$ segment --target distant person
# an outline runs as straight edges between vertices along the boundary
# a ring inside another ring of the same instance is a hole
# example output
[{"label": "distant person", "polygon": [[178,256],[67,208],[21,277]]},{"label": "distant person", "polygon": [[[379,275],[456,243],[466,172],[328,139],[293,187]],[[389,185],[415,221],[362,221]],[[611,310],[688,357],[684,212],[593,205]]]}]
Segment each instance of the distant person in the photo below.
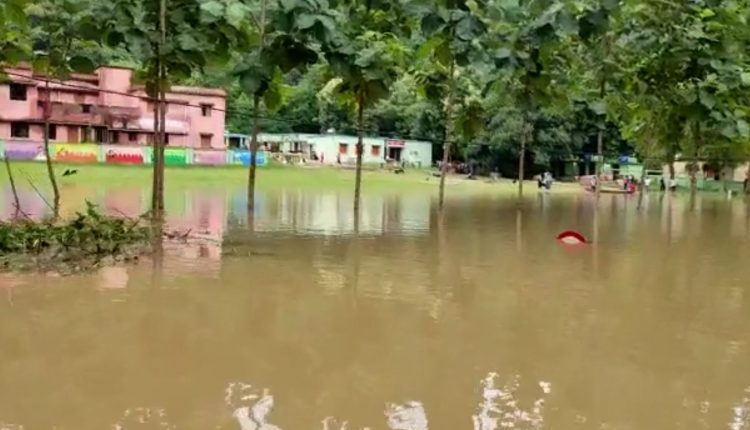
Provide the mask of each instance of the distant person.
[{"label": "distant person", "polygon": [[660,191],[662,192],[666,191],[666,183],[664,175],[663,174],[660,178]]},{"label": "distant person", "polygon": [[550,190],[553,182],[553,178],[551,173],[547,171],[543,173],[543,185],[545,189]]}]

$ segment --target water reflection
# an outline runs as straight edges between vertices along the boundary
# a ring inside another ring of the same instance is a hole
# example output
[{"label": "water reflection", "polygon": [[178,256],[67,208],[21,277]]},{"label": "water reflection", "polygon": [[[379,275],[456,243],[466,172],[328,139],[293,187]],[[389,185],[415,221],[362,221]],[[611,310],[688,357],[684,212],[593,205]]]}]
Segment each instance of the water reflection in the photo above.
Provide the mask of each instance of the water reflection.
[{"label": "water reflection", "polygon": [[[603,196],[597,212],[590,196],[533,196],[519,213],[514,201],[495,196],[452,199],[440,217],[430,195],[371,195],[363,205],[362,233],[354,236],[350,197],[345,194],[284,192],[260,194],[258,209],[251,223],[246,219],[243,190],[193,189],[172,193],[167,205],[171,228],[191,229],[196,238],[184,244],[165,244],[160,258],[68,278],[0,276],[0,351],[0,421],[23,424],[29,428],[95,428],[167,425],[177,428],[396,429],[608,428],[613,429],[747,429],[750,350],[745,334],[750,330],[750,267],[742,250],[747,248],[748,207],[740,200],[704,199],[693,213],[681,197],[653,195],[642,210],[624,196]],[[122,188],[88,193],[108,211],[135,215],[145,208],[144,191]],[[553,237],[569,228],[597,238],[597,245],[571,251],[557,245]]]},{"label": "water reflection", "polygon": [[137,407],[135,408],[129,408],[124,411],[122,418],[112,425],[112,430],[147,429],[155,429],[172,430],[177,427],[169,423],[166,411],[162,408]]}]

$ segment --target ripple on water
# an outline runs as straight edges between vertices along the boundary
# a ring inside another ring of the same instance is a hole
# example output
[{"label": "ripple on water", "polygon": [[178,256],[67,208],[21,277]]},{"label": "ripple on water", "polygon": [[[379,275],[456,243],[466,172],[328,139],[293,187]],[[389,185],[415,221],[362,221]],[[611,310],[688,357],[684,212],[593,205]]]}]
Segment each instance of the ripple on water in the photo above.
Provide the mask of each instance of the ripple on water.
[{"label": "ripple on water", "polygon": [[479,406],[479,412],[473,416],[474,430],[495,430],[499,428],[541,429],[545,420],[543,415],[546,396],[552,391],[550,382],[541,381],[538,384],[542,395],[534,401],[530,410],[526,411],[519,407],[516,393],[520,386],[520,377],[516,374],[501,389],[496,386],[497,373],[489,373],[481,382],[483,399]]},{"label": "ripple on water", "polygon": [[744,390],[745,394],[739,403],[732,409],[733,415],[732,420],[729,424],[729,430],[750,430],[750,386]]},{"label": "ripple on water", "polygon": [[169,422],[165,409],[157,407],[156,408],[146,407],[127,408],[122,417],[112,425],[112,430],[124,430],[141,428],[173,430],[177,427]]},{"label": "ripple on water", "polygon": [[233,409],[232,415],[237,421],[240,426],[241,430],[279,430],[278,426],[268,423],[267,418],[274,406],[274,398],[267,388],[258,389],[250,384],[241,382],[230,382],[225,390],[225,402],[229,407]]},{"label": "ripple on water", "polygon": [[385,412],[388,427],[393,430],[428,430],[428,422],[424,407],[421,402],[415,401],[410,401],[403,404],[396,404],[390,403],[386,404]]}]

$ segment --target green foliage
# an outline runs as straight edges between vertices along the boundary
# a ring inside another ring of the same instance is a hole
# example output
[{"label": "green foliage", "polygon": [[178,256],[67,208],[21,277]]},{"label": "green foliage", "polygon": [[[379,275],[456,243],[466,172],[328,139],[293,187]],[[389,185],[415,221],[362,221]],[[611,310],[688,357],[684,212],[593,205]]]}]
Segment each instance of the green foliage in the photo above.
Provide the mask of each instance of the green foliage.
[{"label": "green foliage", "polygon": [[133,251],[132,246],[140,247],[149,243],[151,236],[151,228],[143,225],[140,219],[123,219],[102,215],[93,204],[87,203],[86,212],[77,213],[76,217],[64,223],[38,222],[27,220],[18,220],[0,223],[0,253],[3,257],[0,262],[5,269],[49,269],[54,268],[68,271],[76,267],[80,269],[90,265],[98,264],[100,260],[106,257],[117,257],[126,256]]},{"label": "green foliage", "polygon": [[627,86],[622,94],[628,99],[623,104],[624,129],[634,138],[642,142],[638,145],[671,161],[681,153],[691,160],[706,159],[734,164],[747,158],[748,121],[746,107],[750,101],[746,76],[748,65],[747,49],[749,40],[746,19],[747,5],[739,2],[702,2],[682,2],[627,4],[623,11],[627,15],[625,47],[630,60],[626,75]]},{"label": "green foliage", "polygon": [[93,13],[97,20],[94,30],[104,34],[99,36],[109,46],[127,51],[132,58],[138,59],[139,67],[137,78],[143,81],[152,94],[157,84],[154,66],[159,56],[168,73],[168,82],[189,78],[193,72],[214,65],[226,64],[230,60],[232,51],[244,49],[251,45],[249,26],[249,20],[240,18],[248,11],[241,0],[167,0],[166,43],[161,47],[161,35],[159,31],[159,1],[147,0],[115,0],[108,2],[95,2]]},{"label": "green foliage", "polygon": [[[0,5],[0,65],[15,64],[27,57],[30,48],[26,34],[28,29],[26,16],[23,10],[27,0],[4,0]],[[0,68],[0,76],[4,73]]]},{"label": "green foliage", "polygon": [[[748,2],[708,0],[674,1],[648,0],[369,0],[167,0],[166,43],[161,51],[169,81],[224,87],[228,93],[227,129],[249,133],[251,114],[261,114],[260,129],[273,132],[318,132],[330,129],[352,134],[362,127],[369,133],[453,142],[464,156],[475,157],[481,151],[512,156],[525,122],[528,126],[535,160],[546,163],[567,155],[595,152],[595,135],[603,130],[606,154],[614,155],[631,145],[648,159],[672,160],[678,157],[735,165],[747,158],[750,138],[750,84]],[[151,0],[113,0],[109,3],[86,0],[7,0],[0,3],[0,64],[11,64],[28,58],[37,70],[60,76],[112,62],[136,66],[138,75],[152,91],[156,86],[154,68],[159,52],[159,2]],[[363,102],[363,123],[356,124],[355,102]],[[261,97],[259,112],[253,112],[253,97]]]},{"label": "green foliage", "polygon": [[397,79],[406,58],[406,52],[401,39],[404,18],[398,1],[339,1],[333,15],[336,31],[330,33],[322,42],[322,50],[334,80],[328,84],[332,93],[341,97],[340,101],[347,103],[344,99],[349,98],[349,105],[363,104],[369,106],[389,95],[391,84]]},{"label": "green foliage", "polygon": [[40,0],[29,3],[25,10],[28,17],[30,30],[29,35],[32,46],[31,62],[35,71],[59,78],[64,78],[72,72],[92,73],[97,65],[95,61],[99,45],[93,41],[99,37],[93,29],[95,20],[93,15],[90,2],[81,0]]},{"label": "green foliage", "polygon": [[247,8],[247,16],[253,24],[250,36],[251,43],[247,55],[240,55],[233,69],[233,75],[237,77],[241,88],[249,95],[263,97],[265,106],[270,111],[278,109],[282,103],[284,74],[296,69],[304,68],[318,61],[318,54],[312,46],[319,39],[326,39],[328,33],[334,30],[332,17],[321,11],[318,3],[298,0],[276,1],[262,0]]}]

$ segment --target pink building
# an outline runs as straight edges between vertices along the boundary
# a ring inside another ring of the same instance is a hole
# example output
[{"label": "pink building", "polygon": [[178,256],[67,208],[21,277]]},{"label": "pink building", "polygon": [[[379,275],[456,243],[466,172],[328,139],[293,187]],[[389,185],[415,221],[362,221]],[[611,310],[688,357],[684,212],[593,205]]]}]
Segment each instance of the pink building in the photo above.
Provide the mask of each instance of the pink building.
[{"label": "pink building", "polygon": [[[61,143],[102,143],[144,145],[153,141],[153,104],[148,101],[143,87],[131,84],[133,71],[127,68],[113,67],[101,67],[93,74],[74,74],[64,83],[49,82],[50,116],[50,141]],[[224,90],[195,87],[173,86],[167,96],[168,108],[166,116],[166,126],[168,146],[224,149],[224,135],[226,96]],[[34,74],[29,67],[7,68],[9,83],[0,83],[0,140],[40,142],[43,138],[44,105],[47,98],[44,77]]]}]

